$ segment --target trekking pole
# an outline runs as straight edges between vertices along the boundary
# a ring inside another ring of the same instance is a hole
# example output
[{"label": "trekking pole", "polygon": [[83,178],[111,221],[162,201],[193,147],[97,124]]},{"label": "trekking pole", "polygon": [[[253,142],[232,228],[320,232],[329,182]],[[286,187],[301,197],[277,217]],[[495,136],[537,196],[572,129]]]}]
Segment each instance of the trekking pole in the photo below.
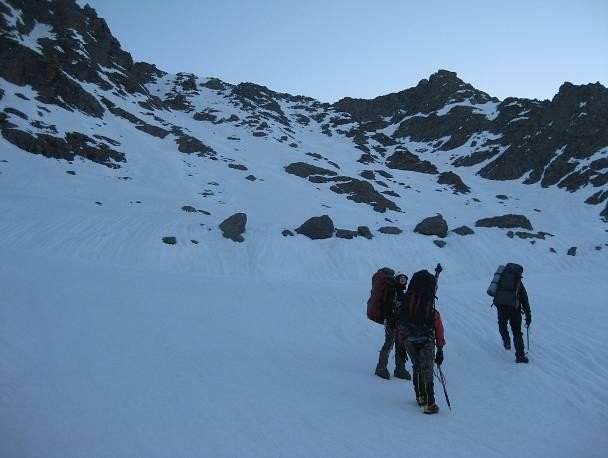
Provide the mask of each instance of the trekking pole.
[{"label": "trekking pole", "polygon": [[448,394],[446,388],[446,380],[440,365],[437,365],[438,370],[439,372],[439,376],[435,375],[438,378],[442,385],[445,398],[450,411],[451,411],[451,406]]}]

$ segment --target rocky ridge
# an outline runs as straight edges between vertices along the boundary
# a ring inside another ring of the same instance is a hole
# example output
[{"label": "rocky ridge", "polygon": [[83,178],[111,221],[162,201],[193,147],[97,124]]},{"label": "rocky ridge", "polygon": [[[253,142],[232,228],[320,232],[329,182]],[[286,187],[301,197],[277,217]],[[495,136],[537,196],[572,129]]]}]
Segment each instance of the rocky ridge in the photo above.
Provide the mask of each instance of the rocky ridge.
[{"label": "rocky ridge", "polygon": [[[320,190],[327,190],[379,213],[406,213],[401,194],[412,189],[407,177],[427,174],[444,190],[462,196],[475,194],[474,184],[462,181],[460,169],[492,181],[510,180],[580,194],[586,205],[596,206],[598,217],[608,221],[608,89],[598,83],[577,86],[565,82],[551,102],[512,98],[501,101],[462,81],[454,72],[440,70],[410,89],[369,100],[346,98],[330,105],[310,98],[281,93],[253,83],[228,84],[216,78],[201,78],[190,73],[169,74],[148,63],[135,62],[112,35],[107,23],[89,6],[81,8],[72,0],[33,2],[0,0],[0,139],[27,152],[70,162],[79,157],[118,171],[129,162],[129,151],[110,126],[117,122],[157,141],[170,142],[175,152],[207,160],[223,162],[237,174],[249,169],[233,157],[231,150],[211,145],[210,131],[216,126],[228,127],[232,133],[225,139],[238,145],[242,138],[253,137],[301,154],[299,161],[285,161],[284,171]],[[349,158],[309,148],[306,135],[341,140],[350,146]],[[74,128],[83,117],[95,126],[94,133],[79,131]],[[375,228],[379,233],[399,233],[392,225]],[[341,237],[353,238],[356,231],[342,230]],[[58,124],[60,119],[73,119],[73,124]],[[254,182],[258,178],[249,173],[245,179]],[[204,190],[201,195],[214,196],[213,190]]]}]

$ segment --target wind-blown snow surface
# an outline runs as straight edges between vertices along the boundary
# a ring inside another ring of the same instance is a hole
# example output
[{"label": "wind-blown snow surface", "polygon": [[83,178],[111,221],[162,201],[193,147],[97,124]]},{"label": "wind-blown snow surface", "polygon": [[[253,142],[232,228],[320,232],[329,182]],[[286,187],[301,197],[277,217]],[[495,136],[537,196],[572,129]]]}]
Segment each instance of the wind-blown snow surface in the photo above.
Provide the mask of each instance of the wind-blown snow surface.
[{"label": "wind-blown snow surface", "polygon": [[[550,245],[506,238],[502,230],[479,228],[473,237],[449,236],[446,248],[435,248],[430,238],[410,232],[420,218],[441,210],[452,226],[503,212],[499,204],[470,209],[465,221],[449,205],[457,205],[413,173],[408,183],[423,193],[408,201],[407,214],[354,213],[353,208],[365,208],[329,192],[321,193],[305,181],[284,173],[279,165],[268,160],[266,170],[258,162],[255,184],[219,170],[220,164],[163,153],[152,141],[138,146],[124,169],[112,170],[82,161],[71,164],[30,155],[8,145],[2,152],[0,167],[0,280],[0,457],[153,457],[380,456],[505,457],[509,456],[600,457],[608,456],[608,350],[605,343],[607,250],[595,251],[604,228],[593,213],[560,190],[541,190],[517,184],[487,182],[472,175],[464,179],[479,192],[492,196],[508,189],[513,205],[544,210],[534,216],[535,228],[559,234]],[[443,265],[438,304],[446,330],[445,369],[453,411],[448,410],[438,385],[439,416],[424,416],[415,404],[411,383],[400,380],[383,381],[373,375],[384,330],[364,318],[372,271],[385,264],[407,272]],[[529,365],[515,365],[513,354],[503,351],[486,289],[496,265],[510,261],[523,263],[532,307]],[[322,203],[340,227],[377,226],[388,215],[406,231],[400,236],[312,241],[302,236],[280,237],[281,228],[293,228],[317,212]],[[242,207],[249,217],[244,244],[222,239],[216,223]],[[215,200],[191,200],[208,186],[216,190]],[[211,212],[213,217],[179,210],[188,203]],[[170,247],[159,240],[166,235],[177,235],[178,244]],[[286,202],[281,190],[300,196],[302,201]],[[572,243],[580,248],[576,258],[563,254]]]}]

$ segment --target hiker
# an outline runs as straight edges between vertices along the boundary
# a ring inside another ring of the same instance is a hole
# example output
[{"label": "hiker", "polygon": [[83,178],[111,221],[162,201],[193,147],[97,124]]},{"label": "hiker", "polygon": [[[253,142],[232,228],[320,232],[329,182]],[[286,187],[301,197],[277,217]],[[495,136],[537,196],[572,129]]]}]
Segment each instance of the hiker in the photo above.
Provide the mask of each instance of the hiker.
[{"label": "hiker", "polygon": [[380,377],[389,380],[390,376],[387,366],[391,350],[395,346],[395,365],[394,376],[401,379],[410,380],[411,375],[404,366],[407,360],[407,354],[402,342],[398,341],[397,336],[398,330],[397,330],[395,313],[404,296],[408,278],[405,274],[399,273],[394,278],[389,280],[381,304],[384,319],[385,341],[380,351],[378,363],[376,367],[375,374]]},{"label": "hiker", "polygon": [[435,307],[435,295],[437,288],[437,278],[442,267],[438,264],[435,276],[426,270],[419,271],[413,275],[405,295],[404,302],[399,310],[398,319],[398,326],[406,344],[406,349],[413,366],[413,382],[417,404],[422,407],[425,414],[435,414],[440,410],[435,401],[433,375],[433,364],[442,365],[444,357],[442,349],[445,345],[444,330],[440,314]]},{"label": "hiker", "polygon": [[505,350],[511,350],[511,340],[507,326],[509,323],[513,336],[513,341],[517,363],[528,363],[529,359],[525,354],[523,335],[521,328],[523,314],[525,317],[525,325],[527,329],[531,323],[531,312],[527,292],[522,281],[523,267],[514,263],[507,263],[500,277],[493,303],[497,307],[498,326]]}]

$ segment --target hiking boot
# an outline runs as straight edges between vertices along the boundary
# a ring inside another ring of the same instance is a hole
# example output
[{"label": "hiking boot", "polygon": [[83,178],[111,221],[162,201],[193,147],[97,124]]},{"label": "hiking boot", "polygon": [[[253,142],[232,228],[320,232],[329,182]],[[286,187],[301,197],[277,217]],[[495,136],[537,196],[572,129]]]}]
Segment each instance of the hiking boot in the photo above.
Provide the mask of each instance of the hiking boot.
[{"label": "hiking boot", "polygon": [[377,367],[374,374],[384,379],[389,380],[390,378],[390,374],[387,368],[383,367]]},{"label": "hiking boot", "polygon": [[427,404],[425,405],[423,410],[424,414],[436,414],[439,412],[439,408],[436,403],[431,403],[433,404]]},{"label": "hiking boot", "polygon": [[503,343],[504,349],[508,351],[511,350],[511,345],[510,341],[504,341]]},{"label": "hiking boot", "polygon": [[421,407],[425,405],[426,404],[426,400],[425,398],[421,396],[417,396],[416,400],[418,405],[419,406]]},{"label": "hiking boot", "polygon": [[524,355],[520,355],[516,356],[516,363],[529,363],[529,359]]},{"label": "hiking boot", "polygon": [[405,368],[401,369],[402,368],[398,368],[394,370],[394,377],[406,380],[411,380],[411,374]]}]

